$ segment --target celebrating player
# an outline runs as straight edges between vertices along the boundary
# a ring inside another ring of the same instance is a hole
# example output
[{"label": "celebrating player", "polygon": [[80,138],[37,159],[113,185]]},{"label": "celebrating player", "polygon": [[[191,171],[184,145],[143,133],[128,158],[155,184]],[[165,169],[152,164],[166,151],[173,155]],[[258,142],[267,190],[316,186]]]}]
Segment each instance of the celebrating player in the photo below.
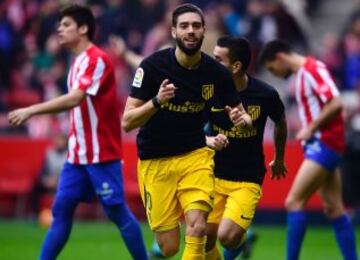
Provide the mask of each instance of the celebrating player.
[{"label": "celebrating player", "polygon": [[236,86],[237,94],[241,99],[244,107],[252,118],[253,122],[252,128],[242,129],[233,126],[216,98],[209,104],[208,115],[209,123],[207,129],[211,136],[207,137],[208,146],[212,147],[217,151],[215,155],[215,188],[214,209],[209,215],[207,229],[207,259],[221,259],[216,243],[217,237],[226,249],[224,253],[224,259],[234,259],[241,253],[246,237],[246,232],[250,225],[254,216],[255,210],[261,197],[261,187],[266,169],[264,164],[263,143],[263,135],[266,122],[269,116],[275,123],[274,133],[275,151],[274,159],[270,164],[273,178],[279,179],[285,177],[286,169],[284,162],[284,154],[287,131],[283,104],[276,90],[271,86],[251,76],[246,73],[251,59],[251,49],[248,41],[243,38],[224,36],[219,39],[214,50],[214,57],[231,72]]},{"label": "celebrating player", "polygon": [[206,147],[206,142],[203,130],[203,112],[205,108],[205,103],[214,96],[218,96],[232,121],[235,126],[251,124],[251,119],[245,112],[238,99],[230,73],[213,59],[200,51],[205,31],[203,12],[196,6],[189,4],[177,6],[172,15],[172,26],[171,33],[176,42],[176,48],[162,50],[143,60],[135,74],[130,95],[127,101],[122,121],[124,130],[129,131],[140,126],[137,139],[139,162],[138,169],[140,190],[146,209],[149,224],[155,235],[163,254],[167,257],[173,256],[179,249],[179,220],[183,212],[185,213],[186,231],[183,259],[204,259],[205,255],[206,227],[206,218],[213,205],[213,151]]}]

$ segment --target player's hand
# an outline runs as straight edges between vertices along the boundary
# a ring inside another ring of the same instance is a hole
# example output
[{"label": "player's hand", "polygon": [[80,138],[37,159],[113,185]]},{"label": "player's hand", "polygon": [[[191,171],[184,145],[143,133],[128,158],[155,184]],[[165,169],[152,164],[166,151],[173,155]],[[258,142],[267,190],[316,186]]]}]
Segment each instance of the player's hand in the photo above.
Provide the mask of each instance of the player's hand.
[{"label": "player's hand", "polygon": [[235,126],[247,127],[251,127],[252,123],[251,117],[244,111],[240,111],[238,107],[231,108],[230,106],[225,106],[225,110],[227,111],[231,121],[232,121]]},{"label": "player's hand", "polygon": [[127,50],[127,47],[125,41],[121,37],[113,35],[112,34],[109,38],[109,42],[110,46],[116,54],[117,55],[122,58]]},{"label": "player's hand", "polygon": [[31,115],[30,108],[22,108],[13,111],[8,114],[8,117],[9,123],[15,126],[18,126],[22,124],[28,119],[32,116]]},{"label": "player's hand", "polygon": [[304,128],[299,131],[296,136],[297,141],[298,140],[302,140],[306,141],[310,139],[313,135],[313,131],[308,127],[309,128]]},{"label": "player's hand", "polygon": [[284,163],[284,161],[276,160],[272,160],[269,164],[269,166],[271,170],[271,179],[274,180],[272,179],[280,180],[281,178],[285,178],[288,171]]},{"label": "player's hand", "polygon": [[157,98],[160,104],[162,104],[166,103],[175,96],[175,92],[176,88],[168,79],[166,79],[161,83],[157,96]]},{"label": "player's hand", "polygon": [[215,136],[207,136],[206,139],[207,146],[217,151],[220,151],[227,147],[229,144],[228,138],[224,135],[222,134],[218,134],[218,135],[214,137]]}]

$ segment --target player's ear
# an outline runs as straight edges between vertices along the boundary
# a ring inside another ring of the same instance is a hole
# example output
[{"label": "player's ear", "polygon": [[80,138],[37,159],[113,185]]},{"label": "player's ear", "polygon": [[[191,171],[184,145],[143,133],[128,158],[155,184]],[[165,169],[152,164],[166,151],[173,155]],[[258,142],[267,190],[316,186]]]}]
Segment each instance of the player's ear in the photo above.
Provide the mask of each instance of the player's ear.
[{"label": "player's ear", "polygon": [[171,28],[171,34],[173,39],[176,39],[176,29],[173,25]]},{"label": "player's ear", "polygon": [[280,60],[284,60],[284,59],[286,55],[284,52],[278,52],[276,55],[276,59]]},{"label": "player's ear", "polygon": [[242,67],[242,63],[239,61],[237,61],[233,63],[232,66],[232,73],[234,74],[238,73],[241,69]]},{"label": "player's ear", "polygon": [[87,25],[83,25],[79,27],[78,30],[81,35],[86,35],[88,32],[88,26]]}]

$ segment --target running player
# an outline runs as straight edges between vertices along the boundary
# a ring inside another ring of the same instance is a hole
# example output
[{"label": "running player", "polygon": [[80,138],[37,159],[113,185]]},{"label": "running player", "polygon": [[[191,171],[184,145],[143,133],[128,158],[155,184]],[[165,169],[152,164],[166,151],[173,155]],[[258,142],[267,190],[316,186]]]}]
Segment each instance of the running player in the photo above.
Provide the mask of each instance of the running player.
[{"label": "running player", "polygon": [[216,243],[217,237],[226,249],[224,253],[224,259],[235,259],[241,252],[246,236],[246,232],[252,222],[256,208],[261,197],[261,187],[266,170],[264,163],[263,142],[263,134],[268,116],[275,122],[274,133],[275,152],[274,158],[269,165],[272,171],[272,178],[280,179],[284,177],[287,171],[284,162],[284,154],[287,132],[284,110],[284,106],[276,90],[271,86],[251,76],[246,73],[251,59],[251,49],[248,41],[243,38],[225,36],[218,39],[217,45],[214,50],[214,57],[231,72],[236,86],[237,94],[241,99],[244,106],[253,121],[253,127],[249,129],[242,129],[233,127],[226,114],[216,98],[209,104],[208,117],[209,122],[207,130],[211,135],[207,137],[207,144],[216,150],[215,159],[215,194],[213,211],[209,214],[207,228],[207,242],[206,247],[207,259],[221,259]]},{"label": "running player", "polygon": [[283,42],[275,40],[266,44],[262,50],[260,60],[270,72],[276,76],[285,78],[295,74],[296,95],[302,127],[296,138],[302,141],[304,150],[305,158],[298,172],[286,199],[287,219],[288,230],[287,235],[287,260],[293,260],[298,259],[306,227],[304,208],[311,195],[318,191],[323,203],[324,212],[331,221],[335,232],[336,238],[344,259],[351,260],[357,259],[354,229],[349,218],[345,213],[341,195],[341,179],[338,165],[344,149],[344,123],[342,115],[342,105],[339,92],[324,63],[310,56],[306,57],[291,50],[290,46]]},{"label": "running player", "polygon": [[9,123],[18,126],[34,115],[59,112],[71,109],[71,123],[69,135],[69,150],[68,157],[61,174],[58,188],[52,210],[54,219],[45,239],[42,249],[40,259],[55,259],[63,248],[71,232],[73,215],[76,207],[81,201],[91,201],[97,194],[107,215],[117,226],[133,258],[140,260],[147,259],[146,252],[138,222],[129,210],[125,202],[121,172],[121,136],[119,112],[116,105],[115,80],[113,65],[107,55],[91,42],[95,31],[95,21],[93,15],[89,9],[85,7],[74,5],[63,10],[60,14],[58,30],[58,35],[60,44],[70,49],[75,57],[68,75],[68,93],[49,101],[13,111],[9,113]]},{"label": "running player", "polygon": [[206,102],[216,95],[222,101],[222,108],[226,109],[234,125],[251,125],[251,119],[245,112],[238,99],[230,73],[213,59],[200,51],[205,31],[203,12],[197,7],[190,4],[185,4],[177,7],[172,14],[172,26],[171,33],[176,42],[176,48],[159,51],[142,61],[134,76],[130,95],[127,101],[122,121],[124,130],[128,131],[140,127],[137,139],[139,161],[138,170],[140,191],[144,202],[150,227],[154,231],[161,250],[167,258],[177,253],[179,246],[179,220],[183,212],[185,213],[186,231],[183,259],[204,259],[205,255],[206,227],[206,218],[213,205],[213,151],[206,147],[206,142],[203,130],[203,113]]}]

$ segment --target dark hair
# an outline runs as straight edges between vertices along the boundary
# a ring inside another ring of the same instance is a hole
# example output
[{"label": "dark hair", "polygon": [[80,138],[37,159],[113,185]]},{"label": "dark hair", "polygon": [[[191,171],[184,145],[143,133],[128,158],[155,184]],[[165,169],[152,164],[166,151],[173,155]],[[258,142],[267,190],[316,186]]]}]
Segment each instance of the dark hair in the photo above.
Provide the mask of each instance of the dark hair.
[{"label": "dark hair", "polygon": [[176,7],[172,14],[172,26],[175,27],[176,27],[178,19],[179,16],[185,13],[197,13],[201,18],[202,24],[204,27],[205,23],[204,16],[202,10],[198,7],[192,4],[186,3],[187,4],[183,4]]},{"label": "dark hair", "polygon": [[95,19],[90,9],[87,7],[82,6],[78,5],[72,5],[68,7],[67,7],[60,11],[59,20],[60,21],[65,17],[67,16],[72,18],[76,23],[78,27],[85,25],[88,27],[87,35],[90,41],[91,39],[92,41],[95,31]]},{"label": "dark hair", "polygon": [[229,58],[232,63],[239,61],[242,63],[242,70],[244,73],[247,69],[250,63],[251,59],[251,50],[250,43],[245,38],[229,36],[221,36],[217,41],[217,45],[220,47],[228,48],[229,50]]},{"label": "dark hair", "polygon": [[292,51],[290,46],[286,43],[279,40],[274,40],[265,44],[261,51],[259,55],[259,60],[260,64],[263,64],[268,61],[273,61],[276,57],[277,54],[281,52],[287,53],[291,53]]}]

